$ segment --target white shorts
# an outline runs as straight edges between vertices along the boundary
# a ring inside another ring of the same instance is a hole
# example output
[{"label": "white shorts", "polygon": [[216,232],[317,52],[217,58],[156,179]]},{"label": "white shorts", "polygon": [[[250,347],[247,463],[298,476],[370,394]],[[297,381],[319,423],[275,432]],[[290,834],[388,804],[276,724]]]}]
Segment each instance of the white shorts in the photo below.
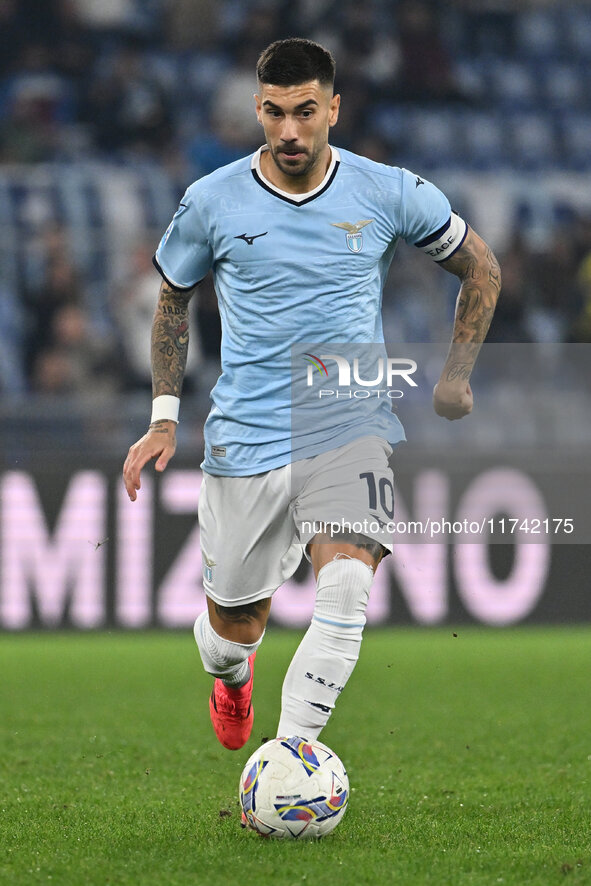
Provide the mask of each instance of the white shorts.
[{"label": "white shorts", "polygon": [[331,451],[260,474],[246,477],[232,477],[204,474],[198,509],[203,559],[203,581],[206,594],[219,605],[232,606],[249,603],[271,596],[295,571],[301,560],[308,542],[321,530],[334,537],[342,533],[356,533],[377,541],[392,552],[392,535],[388,533],[387,524],[393,518],[393,474],[388,462],[393,448],[380,437],[365,437]]}]

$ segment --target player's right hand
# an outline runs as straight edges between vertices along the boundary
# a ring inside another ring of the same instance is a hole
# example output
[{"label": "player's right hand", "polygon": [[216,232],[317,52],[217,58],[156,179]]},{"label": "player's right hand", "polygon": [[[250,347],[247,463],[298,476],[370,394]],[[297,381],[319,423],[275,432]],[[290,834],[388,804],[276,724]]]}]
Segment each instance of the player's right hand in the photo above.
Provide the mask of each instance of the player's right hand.
[{"label": "player's right hand", "polygon": [[148,431],[143,437],[130,447],[123,469],[123,478],[126,490],[131,501],[135,501],[137,497],[137,492],[141,487],[140,472],[149,460],[156,459],[155,467],[159,472],[163,472],[176,450],[176,423],[168,420],[161,420],[151,425]]}]

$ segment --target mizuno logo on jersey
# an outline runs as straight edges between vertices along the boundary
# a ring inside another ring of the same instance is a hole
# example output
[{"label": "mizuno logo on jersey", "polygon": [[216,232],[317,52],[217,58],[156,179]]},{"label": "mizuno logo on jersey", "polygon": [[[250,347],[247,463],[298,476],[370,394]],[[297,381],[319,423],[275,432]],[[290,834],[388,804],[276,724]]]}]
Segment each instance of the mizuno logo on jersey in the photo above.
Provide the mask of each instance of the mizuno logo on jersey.
[{"label": "mizuno logo on jersey", "polygon": [[347,232],[346,239],[346,243],[349,250],[354,253],[359,253],[363,247],[363,236],[361,232],[364,227],[372,223],[374,219],[368,220],[360,220],[355,223],[344,222],[336,223],[332,223],[333,226],[343,229]]},{"label": "mizuno logo on jersey", "polygon": [[265,232],[260,234],[254,235],[248,235],[244,233],[233,238],[236,239],[241,239],[245,241],[249,246],[253,245],[255,239],[263,237],[269,233]]}]

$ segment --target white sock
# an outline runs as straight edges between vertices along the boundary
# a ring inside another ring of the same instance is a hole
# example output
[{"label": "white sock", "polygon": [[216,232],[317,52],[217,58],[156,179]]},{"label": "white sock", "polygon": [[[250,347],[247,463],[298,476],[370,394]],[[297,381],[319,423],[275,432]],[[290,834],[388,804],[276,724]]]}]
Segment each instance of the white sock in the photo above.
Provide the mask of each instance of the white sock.
[{"label": "white sock", "polygon": [[247,682],[250,676],[249,657],[259,646],[264,636],[264,632],[255,644],[240,644],[221,637],[211,627],[207,610],[196,619],[194,626],[194,635],[206,672],[223,680],[226,685],[234,688],[238,688]]},{"label": "white sock", "polygon": [[311,624],[300,644],[289,667],[283,684],[281,716],[278,727],[278,736],[299,735],[308,739],[316,739],[330,717],[336,701],[352,672],[358,659],[365,619],[365,610],[373,577],[373,570],[361,561],[353,558],[339,558],[328,563],[319,572],[317,582],[317,596]]}]

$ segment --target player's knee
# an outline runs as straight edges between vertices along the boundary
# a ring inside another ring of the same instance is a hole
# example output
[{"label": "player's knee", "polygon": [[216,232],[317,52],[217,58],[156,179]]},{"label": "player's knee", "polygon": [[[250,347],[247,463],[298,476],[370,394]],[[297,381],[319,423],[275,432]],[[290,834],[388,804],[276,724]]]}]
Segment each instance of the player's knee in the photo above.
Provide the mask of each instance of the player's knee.
[{"label": "player's knee", "polygon": [[356,549],[368,554],[373,563],[375,569],[383,556],[388,553],[387,549],[378,541],[358,532],[339,531],[330,535],[330,542],[340,542],[351,549]]},{"label": "player's knee", "polygon": [[372,558],[376,566],[387,552],[387,550],[380,542],[363,536],[362,539],[354,543],[356,547],[367,552]]},{"label": "player's knee", "polygon": [[258,643],[266,627],[270,605],[270,599],[261,600],[246,604],[241,604],[234,606],[223,606],[208,599],[211,624],[220,636],[239,643],[248,644]]}]

